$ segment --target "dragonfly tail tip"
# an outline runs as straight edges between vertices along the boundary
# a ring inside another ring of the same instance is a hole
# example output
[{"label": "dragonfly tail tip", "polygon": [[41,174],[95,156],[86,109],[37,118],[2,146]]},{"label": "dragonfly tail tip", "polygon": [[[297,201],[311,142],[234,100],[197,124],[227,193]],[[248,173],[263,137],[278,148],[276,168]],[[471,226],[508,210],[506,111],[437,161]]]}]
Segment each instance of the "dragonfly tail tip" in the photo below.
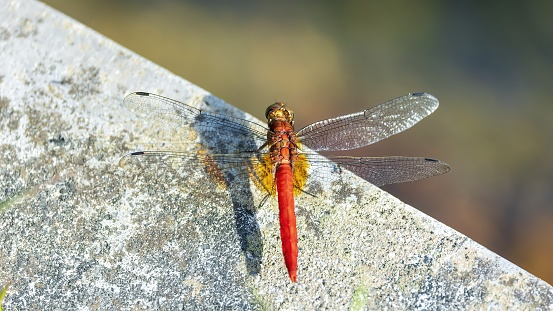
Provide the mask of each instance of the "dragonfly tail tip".
[{"label": "dragonfly tail tip", "polygon": [[296,282],[297,278],[297,276],[296,271],[290,271],[289,274],[290,278],[292,282]]}]

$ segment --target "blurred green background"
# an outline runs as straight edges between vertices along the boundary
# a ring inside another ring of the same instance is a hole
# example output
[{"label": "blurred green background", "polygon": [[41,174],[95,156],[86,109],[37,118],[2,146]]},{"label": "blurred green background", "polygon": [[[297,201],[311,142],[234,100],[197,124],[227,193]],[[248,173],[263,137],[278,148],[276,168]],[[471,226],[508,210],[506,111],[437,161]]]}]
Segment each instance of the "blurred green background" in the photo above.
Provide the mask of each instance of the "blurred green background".
[{"label": "blurred green background", "polygon": [[369,147],[348,153],[358,155],[397,155],[434,157],[449,163],[453,170],[445,175],[413,183],[384,187],[402,200],[457,230],[553,285],[553,104],[553,1],[480,2],[476,1],[391,1],[387,2],[349,1],[196,1],[72,1],[50,0],[44,2],[80,21],[128,48],[209,91],[233,105],[262,119],[265,108],[276,100],[287,102],[295,111],[297,128],[321,119],[358,111],[410,92],[425,91],[440,99],[441,106],[435,113],[410,130]]}]

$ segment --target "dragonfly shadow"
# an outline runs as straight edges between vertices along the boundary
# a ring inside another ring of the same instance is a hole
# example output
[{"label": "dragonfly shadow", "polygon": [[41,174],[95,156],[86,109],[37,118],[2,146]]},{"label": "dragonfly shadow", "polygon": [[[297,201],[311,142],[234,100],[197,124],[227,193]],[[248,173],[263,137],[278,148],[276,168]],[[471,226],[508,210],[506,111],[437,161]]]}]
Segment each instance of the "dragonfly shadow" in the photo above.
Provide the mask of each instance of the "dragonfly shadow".
[{"label": "dragonfly shadow", "polygon": [[[231,168],[220,160],[215,160],[214,163],[217,167],[206,168],[209,174],[218,176],[214,177],[221,181],[229,192],[232,202],[236,229],[240,244],[241,249],[244,254],[246,268],[249,275],[256,275],[260,273],[263,250],[262,237],[260,227],[255,214],[256,206],[251,188],[249,179],[244,177],[249,175],[247,163],[241,166],[233,165]],[[224,125],[215,125],[208,128],[202,127],[196,128],[201,143],[210,153],[219,154],[225,154],[236,153],[246,151],[253,151],[257,149],[254,139],[240,137],[240,142],[233,141],[233,135],[229,134],[225,135],[227,130]],[[222,101],[214,96],[209,95],[204,98],[205,105],[210,106]],[[244,118],[245,116],[235,115],[235,117]]]}]

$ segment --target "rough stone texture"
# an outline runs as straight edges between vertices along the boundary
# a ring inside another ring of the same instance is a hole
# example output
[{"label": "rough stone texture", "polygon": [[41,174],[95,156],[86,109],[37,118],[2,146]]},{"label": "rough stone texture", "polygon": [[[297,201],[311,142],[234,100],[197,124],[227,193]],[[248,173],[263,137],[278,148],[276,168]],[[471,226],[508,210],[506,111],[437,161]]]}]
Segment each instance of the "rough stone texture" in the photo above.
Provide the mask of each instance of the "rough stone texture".
[{"label": "rough stone texture", "polygon": [[[234,180],[232,188],[219,183],[198,167],[166,167],[163,174],[156,172],[156,165],[142,169],[124,170],[116,166],[122,154],[137,148],[152,146],[166,136],[124,109],[121,103],[125,94],[137,90],[154,92],[210,110],[250,119],[248,115],[224,103],[203,90],[159,67],[40,3],[29,1],[0,1],[0,287],[11,282],[3,305],[7,310],[46,309],[188,309],[298,309],[524,309],[551,310],[553,306],[552,287],[462,235],[401,202],[383,191],[347,173],[314,183],[309,189],[317,197],[301,196],[297,205],[300,252],[297,285],[289,281],[281,254],[277,212],[274,200],[255,209],[263,195],[245,180]],[[194,149],[195,145],[172,141],[167,146]],[[184,128],[186,137],[198,142],[201,138]]]}]

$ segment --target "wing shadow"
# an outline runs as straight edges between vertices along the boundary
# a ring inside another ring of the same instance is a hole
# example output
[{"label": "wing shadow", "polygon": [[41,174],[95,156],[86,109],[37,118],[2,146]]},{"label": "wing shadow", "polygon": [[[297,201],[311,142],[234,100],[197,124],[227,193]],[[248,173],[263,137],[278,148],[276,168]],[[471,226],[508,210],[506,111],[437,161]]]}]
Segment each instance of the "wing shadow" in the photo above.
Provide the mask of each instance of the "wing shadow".
[{"label": "wing shadow", "polygon": [[[246,268],[249,275],[256,275],[260,273],[263,250],[263,242],[260,227],[256,218],[254,198],[250,188],[250,181],[246,178],[237,178],[237,176],[248,176],[248,168],[245,162],[242,167],[233,167],[232,171],[226,170],[224,163],[218,163],[220,168],[225,185],[229,192],[232,202],[236,229],[239,239],[241,249],[244,255]],[[255,151],[258,147],[253,137],[249,138],[240,137],[240,144],[229,144],[237,146],[241,150],[229,150],[228,136],[224,135],[226,129],[222,126],[207,129],[203,128],[196,129],[200,139],[200,143],[211,153],[232,153],[244,151]],[[205,105],[209,106],[221,100],[211,95],[209,95],[204,98]],[[234,116],[240,118],[245,118],[245,115]]]}]

